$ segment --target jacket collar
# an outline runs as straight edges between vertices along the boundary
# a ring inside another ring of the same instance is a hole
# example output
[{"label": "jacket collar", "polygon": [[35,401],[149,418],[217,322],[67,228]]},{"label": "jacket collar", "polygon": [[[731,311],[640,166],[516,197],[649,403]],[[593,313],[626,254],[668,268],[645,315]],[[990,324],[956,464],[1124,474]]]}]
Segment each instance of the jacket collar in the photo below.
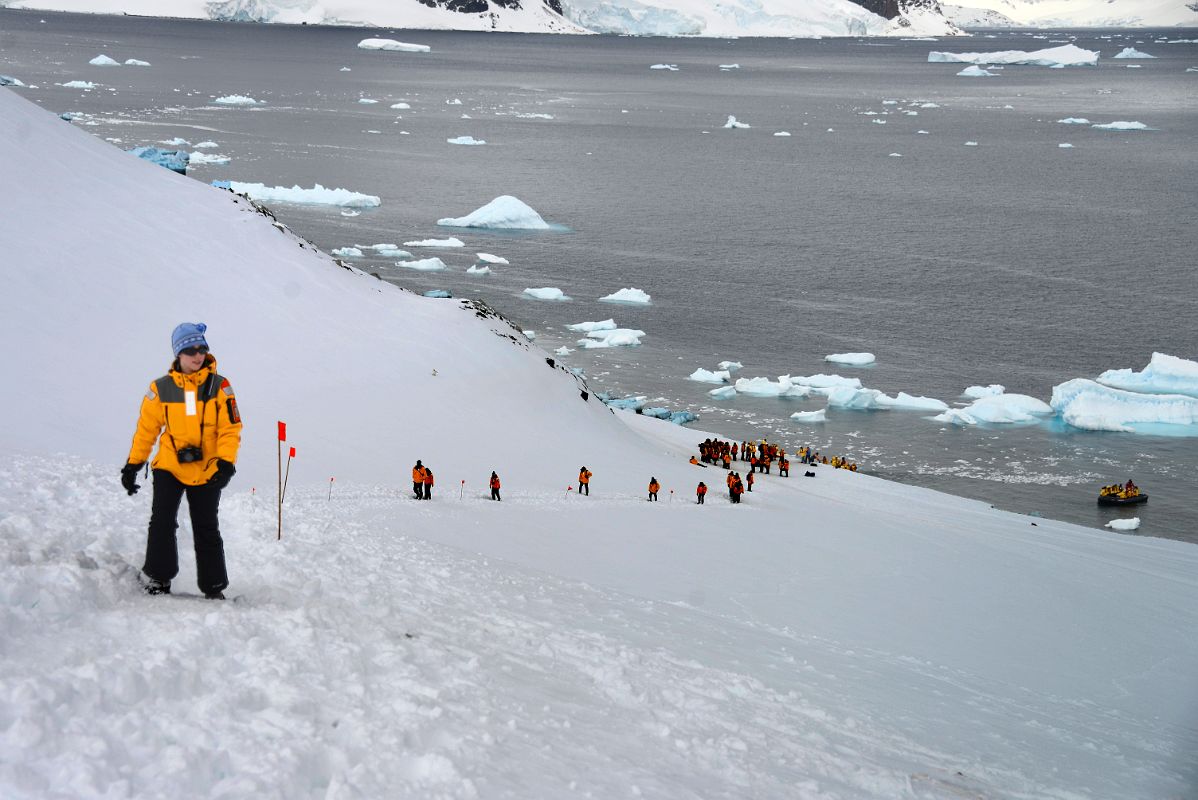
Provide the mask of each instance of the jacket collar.
[{"label": "jacket collar", "polygon": [[208,354],[203,365],[200,369],[193,373],[186,375],[182,372],[177,357],[171,364],[168,373],[177,385],[183,386],[189,384],[200,386],[207,380],[210,375],[216,372],[216,361],[214,355]]}]

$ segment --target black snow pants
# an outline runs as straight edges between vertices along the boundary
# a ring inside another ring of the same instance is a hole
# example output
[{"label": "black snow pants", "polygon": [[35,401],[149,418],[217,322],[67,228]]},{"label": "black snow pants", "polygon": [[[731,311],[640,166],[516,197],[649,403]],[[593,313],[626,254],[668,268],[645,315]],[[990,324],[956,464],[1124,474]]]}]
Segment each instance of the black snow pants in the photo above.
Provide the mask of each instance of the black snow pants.
[{"label": "black snow pants", "polygon": [[168,470],[153,470],[153,496],[145,562],[143,571],[149,578],[168,583],[178,574],[177,516],[183,495],[187,495],[197,567],[197,581],[200,591],[206,594],[220,592],[228,586],[223,543],[218,524],[218,509],[222,490],[210,485],[188,486],[178,481]]}]

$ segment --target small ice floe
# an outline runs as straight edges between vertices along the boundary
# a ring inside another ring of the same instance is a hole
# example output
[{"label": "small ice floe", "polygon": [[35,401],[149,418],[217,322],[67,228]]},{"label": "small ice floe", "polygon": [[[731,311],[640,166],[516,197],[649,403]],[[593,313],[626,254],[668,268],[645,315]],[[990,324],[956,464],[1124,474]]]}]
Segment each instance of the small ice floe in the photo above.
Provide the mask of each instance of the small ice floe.
[{"label": "small ice floe", "polygon": [[434,257],[425,259],[404,261],[397,261],[395,265],[419,271],[440,271],[448,269],[447,265],[439,258]]},{"label": "small ice floe", "polygon": [[789,375],[779,376],[777,383],[765,377],[745,378],[737,379],[734,384],[735,390],[739,393],[759,397],[802,398],[809,396],[812,392],[811,387],[802,385],[793,381]]},{"label": "small ice floe", "polygon": [[554,354],[561,356],[569,355],[570,353],[574,352],[574,350],[564,345],[554,350]]},{"label": "small ice floe", "polygon": [[1058,146],[1059,149],[1071,149],[1075,146],[1070,143],[1059,143]]},{"label": "small ice floe", "polygon": [[673,71],[679,71],[679,69],[676,65],[661,63],[650,66],[650,70]]},{"label": "small ice floe", "polygon": [[916,133],[920,135],[930,135],[929,131],[920,129],[922,130],[917,130]]},{"label": "small ice floe", "polygon": [[708,395],[714,399],[724,400],[733,398],[738,394],[734,386],[722,386],[708,391]]},{"label": "small ice floe", "polygon": [[928,63],[956,63],[1046,66],[1096,66],[1099,56],[1099,51],[1088,51],[1071,44],[1030,52],[1021,51],[975,52],[969,53],[929,52]]},{"label": "small ice floe", "polygon": [[398,102],[390,106],[391,109],[400,110],[408,110],[412,108],[410,104],[405,102]]},{"label": "small ice floe", "polygon": [[442,218],[437,221],[437,225],[449,227],[468,227],[490,229],[519,230],[547,230],[553,228],[536,211],[515,197],[504,195],[495,199],[464,217],[452,218]]},{"label": "small ice floe", "polygon": [[362,250],[356,247],[344,247],[332,250],[331,254],[338,257],[362,257],[363,253]]},{"label": "small ice floe", "polygon": [[919,108],[929,109],[934,108],[940,108],[939,104],[932,102],[925,102],[918,105]]},{"label": "small ice floe", "polygon": [[180,137],[175,137],[169,140],[160,140],[159,144],[163,144],[177,147],[186,145],[190,147],[191,143],[189,141]]},{"label": "small ice floe", "polygon": [[975,147],[979,146],[977,141],[966,141],[963,146],[971,147]]},{"label": "small ice floe", "polygon": [[359,49],[418,53],[431,53],[431,46],[401,42],[393,39],[379,38],[368,38],[360,41],[357,46]]},{"label": "small ice floe", "polygon": [[1191,73],[1198,72],[1198,67],[1188,67],[1186,70],[1187,73]]},{"label": "small ice floe", "polygon": [[613,318],[601,321],[585,322],[565,326],[571,331],[589,333],[594,331],[611,330],[619,328]]},{"label": "small ice floe", "polygon": [[571,298],[565,294],[560,288],[552,287],[545,287],[541,288],[528,288],[524,289],[523,293],[526,297],[537,300],[548,301],[569,301]]},{"label": "small ice floe", "polygon": [[201,149],[214,148],[219,146],[216,142],[208,140],[201,142],[194,145],[195,149]]},{"label": "small ice floe", "polygon": [[88,62],[90,65],[97,66],[120,66],[121,63],[103,54],[99,54]]},{"label": "small ice floe", "polygon": [[982,68],[976,65],[972,65],[955,74],[958,76],[965,77],[995,77],[997,74]]},{"label": "small ice floe", "polygon": [[688,376],[689,380],[700,382],[718,384],[728,383],[730,380],[730,372],[725,370],[711,371],[702,368],[698,368],[693,373]]},{"label": "small ice floe", "polygon": [[535,341],[536,337],[536,330],[522,330],[521,333],[527,338],[531,341]]},{"label": "small ice floe", "polygon": [[448,144],[459,145],[474,146],[485,145],[487,144],[485,140],[475,140],[471,135],[466,135],[447,139]]},{"label": "small ice floe", "polygon": [[1053,415],[1053,408],[1039,399],[1027,395],[999,393],[980,397],[963,409],[949,409],[931,419],[940,422],[947,422],[960,425],[974,425],[980,423],[1005,424],[1015,424],[1035,422],[1041,417]]},{"label": "small ice floe", "polygon": [[828,407],[834,407],[861,410],[888,410],[893,409],[923,411],[948,411],[948,405],[938,399],[921,396],[913,396],[901,391],[892,397],[878,390],[863,388],[839,387],[831,390],[828,394]]},{"label": "small ice floe", "polygon": [[340,213],[341,216],[346,217],[354,217],[359,216],[361,212],[353,210],[342,210]]},{"label": "small ice floe", "polygon": [[19,79],[8,75],[0,74],[0,86],[25,87],[25,83]]},{"label": "small ice floe", "polygon": [[793,135],[787,131],[779,131],[772,134],[776,137],[790,137]]},{"label": "small ice floe", "polygon": [[599,298],[599,302],[605,302],[634,305],[649,305],[651,301],[651,296],[642,290],[635,288],[623,288],[613,293]]},{"label": "small ice floe", "polygon": [[487,266],[472,265],[466,269],[467,274],[482,275],[488,275],[492,273],[491,267]]},{"label": "small ice floe", "polygon": [[878,119],[874,119],[870,121],[874,124],[885,125],[887,121],[879,119]]},{"label": "small ice floe", "polygon": [[897,158],[901,158],[902,154],[897,152],[893,152],[889,154],[888,153],[888,157]]},{"label": "small ice floe", "polygon": [[876,358],[873,353],[865,352],[850,352],[846,353],[832,354],[825,356],[824,361],[833,363],[852,366],[864,366],[876,363]]},{"label": "small ice floe", "polygon": [[96,84],[86,81],[78,80],[75,80],[60,84],[64,88],[69,88],[87,90],[91,90],[96,88]]},{"label": "small ice floe", "polygon": [[363,194],[340,188],[330,189],[316,183],[311,189],[296,185],[291,187],[274,186],[270,187],[260,183],[246,183],[234,181],[213,181],[211,185],[221,188],[227,188],[261,202],[280,202],[298,204],[339,206],[349,208],[363,208],[380,206],[380,197]]},{"label": "small ice floe", "polygon": [[[791,376],[790,380],[794,383],[811,387],[815,390],[828,390],[839,387],[861,388],[861,381],[857,378],[847,378],[837,375],[823,373],[809,376]],[[826,394],[826,391],[820,391],[819,393]]]},{"label": "small ice floe", "polygon": [[1005,386],[1000,384],[992,384],[987,386],[977,385],[973,385],[968,387],[962,392],[962,396],[971,399],[975,399],[1003,394],[1005,391]]},{"label": "small ice floe", "polygon": [[670,422],[677,425],[684,425],[698,419],[697,415],[685,410],[675,411],[659,407],[649,407],[642,410],[643,415],[652,417]]},{"label": "small ice floe", "polygon": [[1132,69],[1137,69],[1142,68],[1142,65],[1136,64],[1129,64],[1124,66],[1127,68]]},{"label": "small ice floe", "polygon": [[1067,117],[1056,121],[1060,124],[1081,125],[1091,125],[1090,119],[1084,118]]},{"label": "small ice floe", "polygon": [[216,98],[212,101],[218,105],[236,106],[254,106],[264,104],[264,101],[260,101],[248,96],[240,95],[229,95]]},{"label": "small ice floe", "polygon": [[405,247],[428,247],[451,248],[460,248],[465,246],[463,242],[455,237],[451,237],[446,239],[429,239],[408,241],[403,243]]},{"label": "small ice floe", "polygon": [[797,422],[810,423],[826,422],[826,409],[820,409],[815,411],[797,412],[790,415],[790,419]]},{"label": "small ice floe", "polygon": [[476,252],[476,257],[479,261],[487,264],[504,265],[509,265],[510,263],[508,259],[491,254],[482,252]]},{"label": "small ice floe", "polygon": [[403,250],[393,243],[378,243],[369,247],[376,252],[379,257],[387,258],[406,259],[410,259],[414,257],[409,251]]},{"label": "small ice floe", "polygon": [[151,63],[146,61],[133,58],[130,58],[124,61],[124,65],[129,66],[150,67]]},{"label": "small ice floe", "polygon": [[[450,291],[441,289],[425,291],[423,294],[424,297],[433,298],[445,299],[454,297]],[[525,331],[525,335],[531,332]]]},{"label": "small ice floe", "polygon": [[457,98],[446,99],[446,104],[453,106],[458,106],[462,105],[462,101]]},{"label": "small ice floe", "polygon": [[349,72],[353,70],[351,68],[347,66],[344,66],[339,69],[340,72]]},{"label": "small ice floe", "polygon": [[218,154],[210,154],[196,151],[190,154],[190,163],[193,165],[226,165],[230,163],[231,157]]},{"label": "small ice floe", "polygon": [[190,160],[190,155],[187,151],[175,150],[164,150],[153,147],[137,147],[126,151],[142,159],[146,160],[180,174],[185,174]]},{"label": "small ice floe", "polygon": [[1116,59],[1155,59],[1157,57],[1138,50],[1132,47],[1127,47],[1110,58]]},{"label": "small ice floe", "polygon": [[1138,529],[1141,525],[1141,521],[1139,517],[1121,519],[1113,519],[1106,523],[1105,527],[1120,531],[1129,531]]},{"label": "small ice floe", "polygon": [[741,67],[737,62],[732,64],[724,64],[718,65],[719,69],[724,71],[738,69]]},{"label": "small ice floe", "polygon": [[1148,125],[1138,121],[1113,121],[1109,123],[1093,124],[1091,127],[1095,129],[1105,130],[1128,131],[1136,131],[1151,130]]},{"label": "small ice floe", "polygon": [[587,338],[578,340],[577,343],[580,348],[587,349],[600,349],[618,347],[632,347],[641,345],[641,338],[647,334],[642,330],[616,328],[612,330],[597,330],[586,333]]},{"label": "small ice floe", "polygon": [[360,104],[367,105],[378,104],[379,100],[371,98],[359,98],[357,102]]},{"label": "small ice floe", "polygon": [[747,129],[751,128],[750,124],[739,122],[735,116],[729,115],[727,121],[722,127],[726,129]]},{"label": "small ice floe", "polygon": [[719,370],[727,370],[731,373],[743,368],[743,363],[736,361],[724,360],[719,362],[717,366]]}]

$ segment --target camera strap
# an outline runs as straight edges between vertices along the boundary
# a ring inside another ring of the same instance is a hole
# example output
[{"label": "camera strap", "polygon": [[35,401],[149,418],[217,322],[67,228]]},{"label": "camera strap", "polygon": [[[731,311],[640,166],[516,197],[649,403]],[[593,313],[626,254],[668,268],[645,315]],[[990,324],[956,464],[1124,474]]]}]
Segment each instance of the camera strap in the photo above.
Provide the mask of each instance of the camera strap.
[{"label": "camera strap", "polygon": [[[214,372],[210,374],[201,387],[202,392],[197,392],[200,409],[200,439],[198,445],[202,449],[206,409],[206,405],[213,395],[212,386],[217,376]],[[167,437],[171,440],[172,448],[177,455],[179,449],[170,429],[169,414],[170,403],[163,403]]]}]

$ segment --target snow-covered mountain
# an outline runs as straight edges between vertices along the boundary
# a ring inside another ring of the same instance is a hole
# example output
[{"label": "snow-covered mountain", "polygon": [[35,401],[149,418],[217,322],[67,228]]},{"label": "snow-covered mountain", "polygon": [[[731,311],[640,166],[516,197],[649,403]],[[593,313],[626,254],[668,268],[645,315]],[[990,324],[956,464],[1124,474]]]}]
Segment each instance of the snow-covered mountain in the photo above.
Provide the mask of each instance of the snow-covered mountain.
[{"label": "snow-covered mountain", "polygon": [[961,0],[953,3],[942,3],[943,14],[950,20],[963,28],[1015,26],[1049,28],[1149,27],[1198,26],[1198,4],[1190,0]]}]

